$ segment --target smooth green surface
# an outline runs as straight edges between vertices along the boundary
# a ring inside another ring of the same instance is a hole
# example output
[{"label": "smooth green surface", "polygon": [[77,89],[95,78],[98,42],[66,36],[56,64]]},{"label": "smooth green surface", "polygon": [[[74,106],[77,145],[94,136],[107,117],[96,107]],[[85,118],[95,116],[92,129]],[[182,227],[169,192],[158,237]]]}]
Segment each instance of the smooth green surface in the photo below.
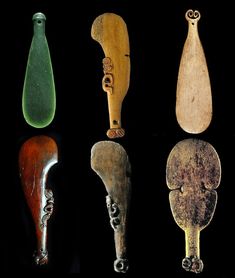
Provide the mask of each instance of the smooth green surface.
[{"label": "smooth green surface", "polygon": [[49,50],[45,33],[45,22],[46,18],[44,14],[40,13],[36,13],[33,17],[34,33],[29,53],[24,83],[22,103],[23,113],[25,119],[28,124],[36,128],[42,128],[47,126],[50,124],[54,117],[56,105],[56,99],[54,82],[53,73],[50,56]]}]

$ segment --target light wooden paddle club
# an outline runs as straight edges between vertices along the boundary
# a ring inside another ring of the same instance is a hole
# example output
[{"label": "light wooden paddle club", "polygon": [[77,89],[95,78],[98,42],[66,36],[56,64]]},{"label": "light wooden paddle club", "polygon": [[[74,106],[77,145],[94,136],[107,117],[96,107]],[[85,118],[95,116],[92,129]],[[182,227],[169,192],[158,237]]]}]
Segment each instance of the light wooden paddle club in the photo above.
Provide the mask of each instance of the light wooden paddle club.
[{"label": "light wooden paddle club", "polygon": [[116,259],[114,263],[114,268],[116,272],[124,273],[128,270],[129,266],[126,254],[126,233],[127,219],[129,204],[131,186],[130,179],[131,168],[127,154],[123,147],[119,144],[111,141],[102,141],[97,143],[92,147],[91,154],[91,168],[99,175],[103,182],[108,193],[106,197],[106,202],[110,218],[110,223],[114,231],[115,235]]},{"label": "light wooden paddle club", "polygon": [[199,248],[200,231],[206,227],[210,222],[214,213],[217,201],[217,193],[215,190],[219,185],[221,177],[221,167],[218,155],[214,148],[208,143],[204,141],[196,139],[187,139],[177,143],[170,153],[167,161],[166,176],[167,186],[172,190],[169,195],[169,199],[172,213],[175,220],[179,227],[185,231],[186,251],[186,256],[182,262],[182,266],[185,270],[197,273],[201,272],[203,269],[203,263],[200,257],[200,246]]},{"label": "light wooden paddle club", "polygon": [[212,118],[212,99],[210,82],[206,60],[201,42],[198,33],[198,22],[200,18],[200,14],[198,11],[188,10],[185,16],[188,22],[188,34],[184,46],[180,63],[177,86],[176,101],[176,114],[177,120],[182,129],[188,133],[197,134],[206,130],[210,123]]},{"label": "light wooden paddle club", "polygon": [[123,99],[127,93],[129,87],[130,71],[130,55],[128,31],[124,20],[118,15],[111,13],[104,13],[96,18],[92,24],[91,33],[92,38],[98,42],[99,42],[104,52],[105,56],[103,60],[103,66],[104,76],[102,82],[103,90],[107,93],[108,101],[110,128],[107,132],[107,136],[110,138],[122,137],[125,133],[124,129],[121,126],[121,112]]}]

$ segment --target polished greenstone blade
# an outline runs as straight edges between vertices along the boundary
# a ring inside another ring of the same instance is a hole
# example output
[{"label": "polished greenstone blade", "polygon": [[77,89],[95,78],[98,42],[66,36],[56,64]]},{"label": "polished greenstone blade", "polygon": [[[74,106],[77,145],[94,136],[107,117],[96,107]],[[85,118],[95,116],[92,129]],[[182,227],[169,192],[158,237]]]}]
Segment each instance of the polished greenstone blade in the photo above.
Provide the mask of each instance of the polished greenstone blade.
[{"label": "polished greenstone blade", "polygon": [[45,33],[45,24],[46,18],[44,14],[40,13],[35,13],[33,17],[34,32],[30,49],[28,59],[24,83],[23,92],[22,105],[24,118],[28,124],[36,128],[42,128],[47,126],[50,124],[54,117],[56,105],[56,99],[54,81],[53,72],[51,62],[50,54]]}]

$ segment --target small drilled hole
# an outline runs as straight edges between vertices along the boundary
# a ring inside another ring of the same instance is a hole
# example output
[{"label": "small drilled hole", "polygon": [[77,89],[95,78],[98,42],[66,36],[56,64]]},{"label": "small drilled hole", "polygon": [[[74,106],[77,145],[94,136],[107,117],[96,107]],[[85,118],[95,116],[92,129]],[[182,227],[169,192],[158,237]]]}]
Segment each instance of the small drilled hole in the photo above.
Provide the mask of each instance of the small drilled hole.
[{"label": "small drilled hole", "polygon": [[192,25],[194,25],[194,22],[192,22]]},{"label": "small drilled hole", "polygon": [[106,77],[108,78],[105,78],[104,82],[107,83],[111,83],[111,82],[110,78]]},{"label": "small drilled hole", "polygon": [[118,269],[121,269],[123,266],[124,265],[120,262],[118,262],[116,266],[117,266]]},{"label": "small drilled hole", "polygon": [[113,124],[116,125],[118,125],[118,121],[117,120],[113,120]]},{"label": "small drilled hole", "polygon": [[38,20],[37,23],[40,24],[43,22],[40,20]]}]

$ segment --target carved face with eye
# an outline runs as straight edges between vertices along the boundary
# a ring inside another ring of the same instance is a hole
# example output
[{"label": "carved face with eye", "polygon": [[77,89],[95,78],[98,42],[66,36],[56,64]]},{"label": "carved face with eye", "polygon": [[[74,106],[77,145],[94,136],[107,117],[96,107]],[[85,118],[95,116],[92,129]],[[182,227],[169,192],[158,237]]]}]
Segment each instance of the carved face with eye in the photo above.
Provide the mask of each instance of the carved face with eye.
[{"label": "carved face with eye", "polygon": [[113,74],[111,73],[113,68],[113,66],[111,58],[107,57],[105,57],[102,62],[103,62],[103,66],[104,76],[102,80],[102,87],[104,91],[110,94],[114,93],[113,92],[113,83],[114,85],[113,78]]},{"label": "carved face with eye", "polygon": [[104,91],[110,94],[114,93],[113,92],[113,75],[111,74],[105,74],[102,81],[102,87]]}]

